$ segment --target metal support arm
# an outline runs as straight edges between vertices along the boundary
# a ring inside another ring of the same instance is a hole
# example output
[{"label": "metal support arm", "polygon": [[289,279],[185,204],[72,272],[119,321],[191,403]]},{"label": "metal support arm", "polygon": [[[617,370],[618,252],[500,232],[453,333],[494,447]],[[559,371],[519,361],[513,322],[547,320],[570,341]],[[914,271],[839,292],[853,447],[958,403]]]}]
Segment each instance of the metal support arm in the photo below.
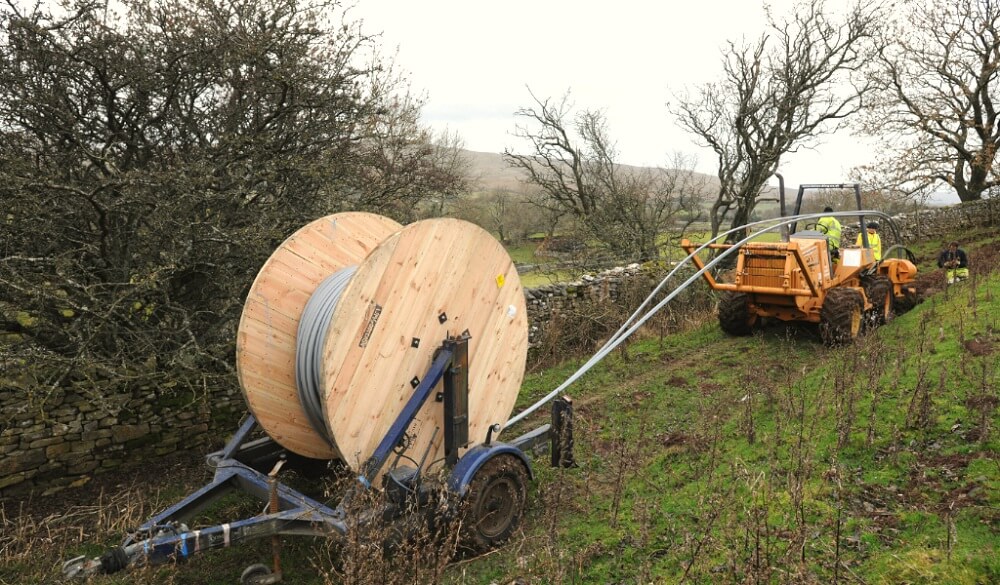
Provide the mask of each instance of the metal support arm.
[{"label": "metal support arm", "polygon": [[[358,489],[366,488],[381,469],[438,383],[447,375],[447,391],[454,393],[450,400],[467,401],[468,352],[468,335],[447,338],[437,353],[429,369],[373,454],[362,466],[358,485],[347,491],[337,508],[331,508],[278,482],[260,469],[262,465],[275,465],[271,476],[276,476],[285,452],[270,438],[249,440],[257,424],[253,416],[248,417],[223,449],[209,455],[206,460],[215,471],[213,481],[154,517],[125,539],[122,545],[111,549],[99,558],[78,557],[63,563],[63,574],[70,578],[117,572],[133,565],[154,564],[183,559],[203,551],[230,546],[247,540],[282,535],[324,536],[333,534],[346,535],[346,506]],[[224,495],[234,491],[248,493],[269,504],[267,514],[191,531],[186,523]],[[449,435],[450,448],[457,450],[464,438],[461,420],[452,420],[454,427]],[[453,419],[463,418],[463,405],[450,402]]]}]

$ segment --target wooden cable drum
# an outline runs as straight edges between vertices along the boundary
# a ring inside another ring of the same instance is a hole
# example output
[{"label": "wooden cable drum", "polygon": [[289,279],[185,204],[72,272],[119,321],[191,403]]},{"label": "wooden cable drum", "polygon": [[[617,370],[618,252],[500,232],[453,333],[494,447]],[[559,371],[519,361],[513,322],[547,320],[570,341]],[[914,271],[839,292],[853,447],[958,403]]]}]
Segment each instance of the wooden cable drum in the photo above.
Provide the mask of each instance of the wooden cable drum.
[{"label": "wooden cable drum", "polygon": [[[473,224],[453,219],[434,219],[413,223],[386,239],[362,263],[345,290],[335,311],[323,353],[323,379],[326,390],[325,412],[336,448],[345,462],[355,469],[372,453],[412,393],[413,383],[425,374],[439,345],[448,336],[469,332],[469,438],[474,441],[484,440],[489,425],[505,423],[513,408],[523,376],[527,350],[527,324],[525,298],[515,266],[504,248],[487,232]],[[432,399],[426,403],[408,430],[415,458],[430,446],[427,462],[437,461],[443,454],[443,432],[438,432],[433,445],[429,445],[435,429],[443,429],[442,405]]]},{"label": "wooden cable drum", "polygon": [[[527,350],[527,322],[524,295],[514,264],[502,246],[487,232],[472,224],[454,219],[424,220],[386,234],[392,223],[377,222],[368,214],[339,214],[309,225],[288,241],[320,222],[334,220],[340,225],[374,230],[372,235],[337,229],[332,239],[312,238],[312,245],[337,249],[346,248],[340,237],[351,239],[353,251],[380,240],[363,259],[329,263],[321,270],[313,264],[306,279],[285,268],[286,242],[270,259],[255,281],[240,326],[237,366],[248,404],[268,434],[289,451],[315,458],[339,458],[356,470],[374,451],[413,392],[414,384],[427,373],[435,352],[448,335],[469,334],[469,437],[474,443],[484,440],[490,424],[507,422],[522,382]],[[294,327],[309,296],[325,277],[349,266],[357,266],[332,309],[319,362],[324,434],[317,432],[308,421],[295,388],[294,357]],[[443,458],[443,410],[433,393],[407,430],[407,456],[433,463]],[[282,346],[280,365],[271,361],[280,354],[266,348],[268,343]],[[281,319],[268,322],[266,316],[281,304]],[[287,278],[286,286],[267,285]],[[284,301],[285,296],[296,296],[299,302]]]},{"label": "wooden cable drum", "polygon": [[375,214],[352,212],[331,215],[314,221],[295,232],[275,250],[259,272],[250,290],[244,306],[238,331],[236,361],[238,377],[249,409],[267,434],[284,447],[303,456],[324,459],[337,458],[337,453],[312,427],[298,397],[295,370],[296,337],[300,319],[307,302],[319,284],[330,275],[346,267],[357,265],[382,241],[401,228],[400,224]]}]

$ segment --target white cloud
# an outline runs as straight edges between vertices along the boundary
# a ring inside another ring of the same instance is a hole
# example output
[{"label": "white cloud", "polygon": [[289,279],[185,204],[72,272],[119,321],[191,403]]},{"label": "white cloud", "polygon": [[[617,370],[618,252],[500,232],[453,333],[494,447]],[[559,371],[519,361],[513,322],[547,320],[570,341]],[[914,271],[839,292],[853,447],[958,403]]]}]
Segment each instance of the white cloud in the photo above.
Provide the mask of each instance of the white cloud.
[{"label": "white cloud", "polygon": [[[399,0],[360,0],[351,14],[363,20],[367,32],[382,32],[382,44],[388,50],[398,47],[398,64],[409,73],[415,89],[428,92],[425,121],[435,128],[459,132],[469,149],[498,153],[506,147],[524,148],[513,136],[515,109],[533,105],[527,86],[539,97],[559,97],[568,90],[578,108],[605,109],[611,133],[626,164],[663,165],[674,150],[698,155],[700,171],[714,172],[712,153],[696,146],[689,135],[675,125],[665,108],[674,93],[720,76],[721,52],[727,40],[757,37],[764,29],[763,5],[744,0],[707,0],[691,3],[657,2],[646,0],[590,1],[548,0],[489,2],[470,0],[424,0],[416,3]],[[827,137],[818,147],[788,156],[782,170],[790,184],[845,181],[849,167],[868,161],[872,149],[858,146],[858,140],[847,135]],[[793,0],[771,1],[777,15],[787,11]]]}]

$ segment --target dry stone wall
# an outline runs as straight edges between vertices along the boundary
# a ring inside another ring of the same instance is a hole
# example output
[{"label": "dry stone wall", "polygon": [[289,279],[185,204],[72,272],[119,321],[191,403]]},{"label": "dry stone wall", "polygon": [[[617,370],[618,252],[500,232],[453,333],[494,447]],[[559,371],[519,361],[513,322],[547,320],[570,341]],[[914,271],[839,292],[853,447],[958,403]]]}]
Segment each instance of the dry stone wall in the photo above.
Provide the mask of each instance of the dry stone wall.
[{"label": "dry stone wall", "polygon": [[89,476],[132,463],[148,465],[155,457],[190,448],[202,452],[232,430],[219,428],[237,421],[245,409],[241,393],[236,388],[222,389],[201,395],[176,391],[170,388],[142,388],[134,390],[123,388],[113,380],[92,379],[83,384],[71,383],[65,387],[39,391],[45,384],[32,379],[33,387],[25,387],[23,378],[0,392],[0,496],[11,496],[34,490],[46,494],[67,486],[86,482]]},{"label": "dry stone wall", "polygon": [[541,342],[554,315],[584,310],[586,306],[603,303],[615,303],[621,301],[627,287],[640,280],[639,286],[651,291],[653,282],[649,270],[645,270],[638,264],[632,264],[627,266],[610,269],[595,276],[587,275],[574,282],[553,284],[525,290],[529,324],[529,345],[536,346]]},{"label": "dry stone wall", "polygon": [[[149,465],[158,457],[184,449],[202,453],[220,447],[246,409],[238,387],[207,389],[199,393],[179,391],[175,388],[132,388],[118,380],[111,380],[88,374],[49,390],[45,381],[18,377],[16,361],[5,361],[4,387],[0,389],[0,499],[19,498],[30,492],[45,493],[85,482],[91,475],[133,464]],[[629,265],[570,283],[545,286],[525,291],[528,308],[531,344],[540,344],[554,315],[588,307],[621,303],[624,291],[647,293],[659,278],[637,265]],[[896,217],[905,239],[940,237],[974,227],[1000,224],[1000,200],[987,200]]]},{"label": "dry stone wall", "polygon": [[[943,238],[960,233],[966,229],[1000,225],[1000,199],[987,199],[956,205],[894,215],[893,220],[899,230],[904,243],[911,243],[922,240]],[[848,221],[844,221],[843,241],[853,243],[858,235],[857,227]]]}]

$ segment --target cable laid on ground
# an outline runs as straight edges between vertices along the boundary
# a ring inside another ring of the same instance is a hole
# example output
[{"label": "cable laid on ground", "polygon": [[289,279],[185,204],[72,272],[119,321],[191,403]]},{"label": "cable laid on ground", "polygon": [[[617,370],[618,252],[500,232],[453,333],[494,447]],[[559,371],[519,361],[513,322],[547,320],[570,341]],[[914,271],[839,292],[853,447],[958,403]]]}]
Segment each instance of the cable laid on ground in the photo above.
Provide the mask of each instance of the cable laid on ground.
[{"label": "cable laid on ground", "polygon": [[330,323],[340,297],[358,268],[357,266],[349,266],[339,270],[323,280],[309,298],[300,318],[296,339],[296,355],[295,374],[300,403],[312,428],[329,444],[333,446],[332,436],[323,415],[321,388],[321,373],[322,353]]}]

